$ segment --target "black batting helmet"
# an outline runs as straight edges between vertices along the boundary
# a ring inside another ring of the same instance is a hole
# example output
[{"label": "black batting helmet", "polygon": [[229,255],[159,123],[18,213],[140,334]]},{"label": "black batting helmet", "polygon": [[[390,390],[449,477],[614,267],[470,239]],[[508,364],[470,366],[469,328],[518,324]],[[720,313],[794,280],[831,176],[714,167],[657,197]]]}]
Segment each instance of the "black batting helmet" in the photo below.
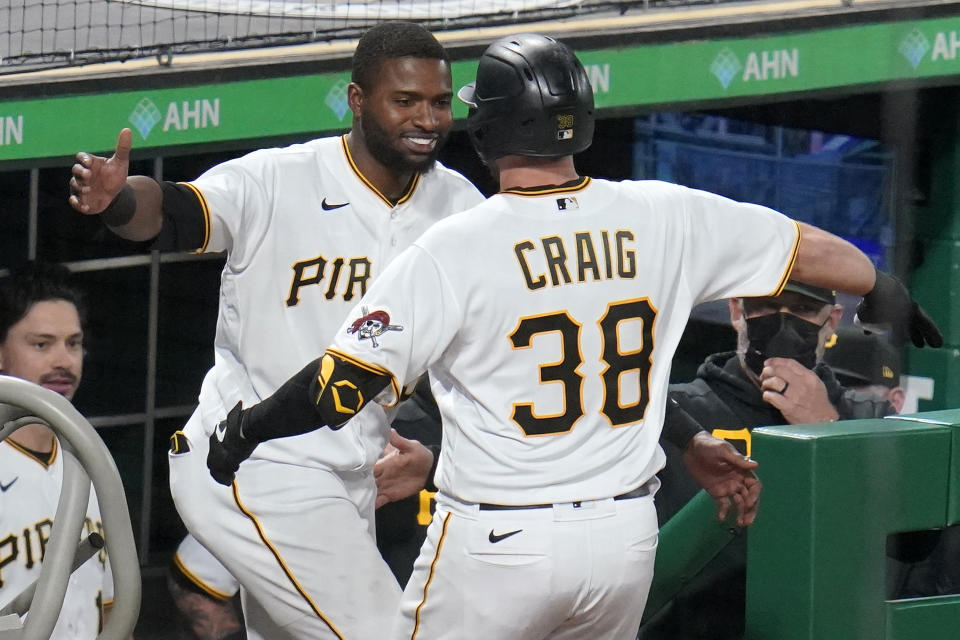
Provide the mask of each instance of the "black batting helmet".
[{"label": "black batting helmet", "polygon": [[480,58],[476,81],[463,87],[457,96],[470,107],[467,123],[468,133],[480,157],[488,163],[506,155],[518,155],[538,157],[560,157],[580,152],[590,147],[594,130],[593,93],[583,66],[567,46],[547,36],[535,34],[520,34],[499,39],[489,46]]}]

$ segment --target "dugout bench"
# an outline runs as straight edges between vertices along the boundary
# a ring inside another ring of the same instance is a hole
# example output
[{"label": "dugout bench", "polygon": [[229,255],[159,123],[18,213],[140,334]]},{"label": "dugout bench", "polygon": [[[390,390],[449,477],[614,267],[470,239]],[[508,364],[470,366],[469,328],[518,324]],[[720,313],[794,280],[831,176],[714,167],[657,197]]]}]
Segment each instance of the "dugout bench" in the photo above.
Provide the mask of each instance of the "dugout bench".
[{"label": "dugout bench", "polygon": [[[46,546],[40,576],[36,582],[0,610],[0,640],[42,640],[49,638],[57,621],[72,568],[92,557],[104,544],[109,555],[115,590],[114,606],[98,640],[127,640],[131,636],[139,614],[141,587],[139,564],[125,495],[119,473],[111,455],[94,429],[65,397],[21,379],[0,375],[0,441],[22,426],[39,423],[48,425],[57,435],[63,460],[62,489],[50,538]],[[104,536],[88,536],[78,545],[88,502],[91,481],[100,505]],[[20,615],[30,611],[24,623],[20,623]]]},{"label": "dugout bench", "polygon": [[[894,600],[885,600],[887,563],[886,546],[888,534],[941,528],[960,523],[960,409],[912,415],[814,425],[757,428],[752,435],[753,457],[760,462],[759,475],[764,485],[760,510],[748,536],[746,640],[956,640],[960,635],[960,595]],[[733,537],[730,523],[716,523],[713,503],[703,491],[663,527],[652,589],[645,617],[657,611]]]}]

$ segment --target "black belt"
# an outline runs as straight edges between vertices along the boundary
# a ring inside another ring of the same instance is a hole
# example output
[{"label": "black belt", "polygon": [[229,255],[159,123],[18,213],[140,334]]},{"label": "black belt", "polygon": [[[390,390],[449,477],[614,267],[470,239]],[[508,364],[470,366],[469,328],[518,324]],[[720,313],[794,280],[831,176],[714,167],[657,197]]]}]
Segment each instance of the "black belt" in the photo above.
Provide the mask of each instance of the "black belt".
[{"label": "black belt", "polygon": [[[479,503],[479,510],[489,511],[508,510],[523,510],[532,509],[551,508],[555,505],[549,503],[543,504],[521,505],[501,505],[497,504]],[[649,495],[650,491],[649,482],[635,489],[613,497],[614,500],[622,500],[643,497]],[[579,507],[582,502],[589,502],[589,500],[582,501],[572,501],[573,507]]]}]

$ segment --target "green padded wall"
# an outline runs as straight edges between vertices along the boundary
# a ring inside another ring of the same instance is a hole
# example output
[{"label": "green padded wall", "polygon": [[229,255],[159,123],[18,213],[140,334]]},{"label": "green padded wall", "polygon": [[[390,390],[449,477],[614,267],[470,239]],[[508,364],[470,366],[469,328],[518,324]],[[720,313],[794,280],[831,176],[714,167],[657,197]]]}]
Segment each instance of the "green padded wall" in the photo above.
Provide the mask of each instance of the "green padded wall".
[{"label": "green padded wall", "polygon": [[753,431],[753,457],[760,462],[759,475],[764,484],[760,513],[748,536],[747,640],[883,640],[887,623],[885,596],[885,542],[889,533],[938,527],[946,524],[950,477],[952,429],[942,420],[889,419],[838,422],[824,425],[768,427]]}]

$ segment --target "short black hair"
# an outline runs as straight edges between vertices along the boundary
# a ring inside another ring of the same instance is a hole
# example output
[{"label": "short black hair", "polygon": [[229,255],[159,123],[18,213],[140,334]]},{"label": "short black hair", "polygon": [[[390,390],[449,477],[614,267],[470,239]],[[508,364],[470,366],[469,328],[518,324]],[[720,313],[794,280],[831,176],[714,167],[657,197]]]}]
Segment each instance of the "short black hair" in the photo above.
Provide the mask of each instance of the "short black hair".
[{"label": "short black hair", "polygon": [[398,21],[381,23],[366,31],[360,39],[353,55],[351,81],[368,90],[369,84],[384,60],[408,57],[444,60],[448,65],[450,61],[446,51],[433,34],[416,23]]},{"label": "short black hair", "polygon": [[4,342],[11,327],[25,317],[33,305],[38,302],[62,300],[73,304],[80,318],[81,328],[85,323],[85,310],[82,293],[72,285],[70,270],[61,264],[33,262],[13,271],[9,276],[0,278],[0,343]]}]

